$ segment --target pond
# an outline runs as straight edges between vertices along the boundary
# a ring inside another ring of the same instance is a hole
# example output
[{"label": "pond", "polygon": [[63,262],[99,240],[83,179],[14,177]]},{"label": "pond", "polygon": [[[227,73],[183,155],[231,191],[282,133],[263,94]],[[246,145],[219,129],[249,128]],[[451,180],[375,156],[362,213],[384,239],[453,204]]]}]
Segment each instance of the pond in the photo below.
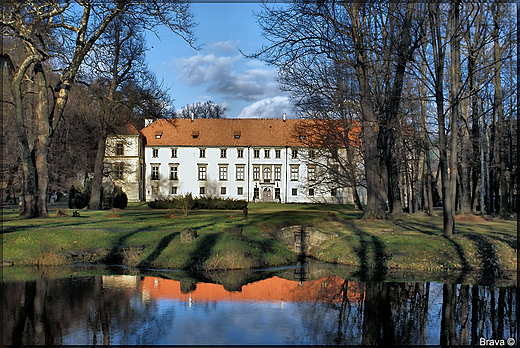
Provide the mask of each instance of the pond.
[{"label": "pond", "polygon": [[3,344],[11,345],[32,344],[90,345],[253,344],[294,344],[361,345],[393,344],[397,345],[480,344],[483,340],[504,340],[506,346],[517,341],[517,282],[503,282],[499,284],[462,284],[450,281],[413,281],[388,277],[377,280],[359,276],[345,269],[304,264],[306,265],[258,271],[252,270],[197,274],[169,271],[140,272],[126,269],[69,268],[24,272],[13,269],[3,269],[8,276],[2,285]]}]

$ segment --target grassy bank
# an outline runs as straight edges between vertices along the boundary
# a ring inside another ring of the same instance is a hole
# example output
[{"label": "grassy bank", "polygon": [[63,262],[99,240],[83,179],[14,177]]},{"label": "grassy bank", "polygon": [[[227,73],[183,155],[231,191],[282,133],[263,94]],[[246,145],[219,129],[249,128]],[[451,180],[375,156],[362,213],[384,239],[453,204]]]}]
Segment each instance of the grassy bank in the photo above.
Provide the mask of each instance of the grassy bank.
[{"label": "grassy bank", "polygon": [[[323,261],[339,263],[374,270],[401,269],[432,271],[455,269],[488,271],[498,276],[503,272],[517,269],[517,243],[516,220],[495,220],[487,221],[479,217],[466,218],[467,222],[457,222],[457,233],[449,240],[442,237],[442,219],[437,217],[398,215],[387,221],[369,221],[359,220],[362,214],[353,210],[351,206],[299,204],[249,204],[249,221],[242,221],[242,211],[192,211],[186,218],[179,212],[172,214],[166,210],[153,210],[141,203],[132,203],[127,209],[117,212],[81,210],[81,217],[72,217],[72,211],[62,208],[69,216],[40,219],[19,219],[15,210],[4,210],[3,223],[3,260],[10,260],[16,265],[53,265],[66,264],[79,260],[88,261],[124,263],[130,266],[195,270],[227,269],[276,266],[295,262],[297,255],[270,237],[273,232],[282,227],[298,224],[310,225],[323,231],[338,233],[338,238],[324,243],[321,247],[311,251],[312,256]],[[181,244],[179,232],[186,227],[194,228],[199,236],[195,243]],[[50,208],[50,216],[54,215],[59,206]],[[141,246],[135,250],[126,248],[131,246]],[[106,255],[96,256],[102,249]],[[243,233],[235,233],[238,227]]]}]

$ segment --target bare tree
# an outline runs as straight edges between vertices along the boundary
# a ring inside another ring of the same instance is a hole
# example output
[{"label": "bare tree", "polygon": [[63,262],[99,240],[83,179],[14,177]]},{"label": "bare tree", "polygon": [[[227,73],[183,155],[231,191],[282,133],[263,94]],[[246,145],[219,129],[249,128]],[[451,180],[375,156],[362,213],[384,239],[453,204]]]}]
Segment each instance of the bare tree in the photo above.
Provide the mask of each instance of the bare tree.
[{"label": "bare tree", "polygon": [[194,104],[189,104],[180,109],[180,111],[176,114],[180,118],[185,118],[185,119],[194,117],[199,119],[212,118],[225,118],[226,116],[227,107],[215,103],[211,101],[207,101],[203,103],[201,101]]},{"label": "bare tree", "polygon": [[[24,186],[24,199],[19,214],[26,217],[47,216],[46,198],[49,178],[48,151],[54,133],[62,116],[80,67],[85,58],[110,23],[120,14],[132,8],[131,15],[141,20],[148,27],[163,23],[190,42],[194,41],[191,19],[187,4],[179,3],[159,3],[151,1],[145,3],[117,2],[95,3],[87,0],[73,5],[70,1],[47,0],[38,3],[26,2],[5,4],[0,21],[2,28],[2,35],[12,37],[16,44],[24,47],[25,53],[20,63],[16,63],[9,55],[2,55],[2,59],[10,66],[10,88],[15,111],[14,117],[20,144]],[[60,80],[53,88],[49,88],[43,62],[60,57]],[[33,115],[23,112],[24,85],[23,81],[28,75],[35,92],[36,107]],[[35,124],[35,140],[30,142],[27,126]]]},{"label": "bare tree", "polygon": [[[361,116],[362,140],[365,164],[367,195],[367,207],[364,218],[386,218],[387,200],[390,204],[391,211],[400,211],[398,188],[396,181],[397,171],[394,166],[393,155],[395,139],[394,129],[400,124],[397,119],[406,67],[420,41],[422,22],[412,3],[402,4],[372,4],[364,6],[356,2],[344,2],[340,4],[333,3],[298,3],[285,8],[266,6],[263,14],[257,15],[265,35],[272,43],[268,46],[263,48],[252,57],[260,58],[271,64],[278,66],[283,77],[292,74],[296,65],[309,67],[308,87],[315,81],[314,88],[307,91],[309,100],[317,100],[323,89],[322,83],[313,77],[318,66],[332,62],[342,66],[350,66],[351,72],[357,79],[356,86],[359,102],[359,111]],[[295,86],[282,79],[281,84],[290,88]]]}]

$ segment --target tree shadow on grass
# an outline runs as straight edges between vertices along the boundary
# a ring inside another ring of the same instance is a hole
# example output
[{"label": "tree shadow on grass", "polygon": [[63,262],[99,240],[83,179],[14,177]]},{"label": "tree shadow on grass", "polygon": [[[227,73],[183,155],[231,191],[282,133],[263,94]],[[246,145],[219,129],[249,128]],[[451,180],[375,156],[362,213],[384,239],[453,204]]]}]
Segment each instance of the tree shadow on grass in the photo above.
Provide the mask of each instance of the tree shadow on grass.
[{"label": "tree shadow on grass", "polygon": [[462,265],[462,271],[458,277],[457,278],[456,282],[457,284],[461,284],[463,282],[467,275],[472,269],[472,268],[467,259],[464,253],[464,251],[461,245],[452,239],[450,238],[445,238],[454,248],[456,251],[460,261]]},{"label": "tree shadow on grass", "polygon": [[[387,261],[390,257],[386,250],[386,246],[382,240],[378,237],[357,229],[353,231],[360,238],[360,246],[354,249],[360,261],[360,270],[355,274],[362,279],[368,280],[369,278],[372,280],[383,280],[387,272]],[[372,263],[369,257],[369,249],[372,249],[374,253],[373,265],[375,266],[373,272],[369,272]]]},{"label": "tree shadow on grass", "polygon": [[153,263],[161,254],[166,248],[174,237],[180,234],[180,232],[174,232],[172,233],[171,233],[166,236],[164,236],[158,244],[155,250],[144,260],[140,261],[138,265],[135,267],[139,268],[143,268],[150,267]]},{"label": "tree shadow on grass", "polygon": [[190,253],[186,262],[182,268],[188,271],[198,271],[202,269],[205,262],[210,258],[211,252],[213,248],[220,238],[222,234],[220,233],[214,233],[210,234],[205,234],[197,238],[196,242],[196,246]]},{"label": "tree shadow on grass", "polygon": [[499,264],[499,260],[495,251],[492,244],[482,235],[474,233],[463,233],[462,236],[474,242],[478,248],[477,253],[482,263],[482,266],[480,274],[480,281],[485,285],[492,285],[497,280],[504,277],[505,275]]}]

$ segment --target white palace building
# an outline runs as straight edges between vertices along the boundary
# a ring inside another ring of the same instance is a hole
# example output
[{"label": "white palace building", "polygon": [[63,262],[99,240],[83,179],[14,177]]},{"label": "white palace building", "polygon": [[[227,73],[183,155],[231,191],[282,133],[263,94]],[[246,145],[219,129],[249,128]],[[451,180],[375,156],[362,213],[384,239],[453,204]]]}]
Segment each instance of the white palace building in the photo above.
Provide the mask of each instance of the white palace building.
[{"label": "white palace building", "polygon": [[[127,194],[129,201],[152,201],[190,193],[194,196],[207,196],[248,200],[250,202],[278,202],[282,203],[305,202],[353,203],[351,189],[338,187],[329,188],[317,188],[316,165],[308,162],[310,148],[306,147],[295,134],[294,127],[302,120],[292,119],[244,119],[224,118],[220,119],[160,119],[155,121],[147,120],[145,128],[139,131],[130,123],[122,134],[108,137],[105,158],[106,180],[122,188]],[[364,188],[357,188],[364,204],[366,194]]]}]

